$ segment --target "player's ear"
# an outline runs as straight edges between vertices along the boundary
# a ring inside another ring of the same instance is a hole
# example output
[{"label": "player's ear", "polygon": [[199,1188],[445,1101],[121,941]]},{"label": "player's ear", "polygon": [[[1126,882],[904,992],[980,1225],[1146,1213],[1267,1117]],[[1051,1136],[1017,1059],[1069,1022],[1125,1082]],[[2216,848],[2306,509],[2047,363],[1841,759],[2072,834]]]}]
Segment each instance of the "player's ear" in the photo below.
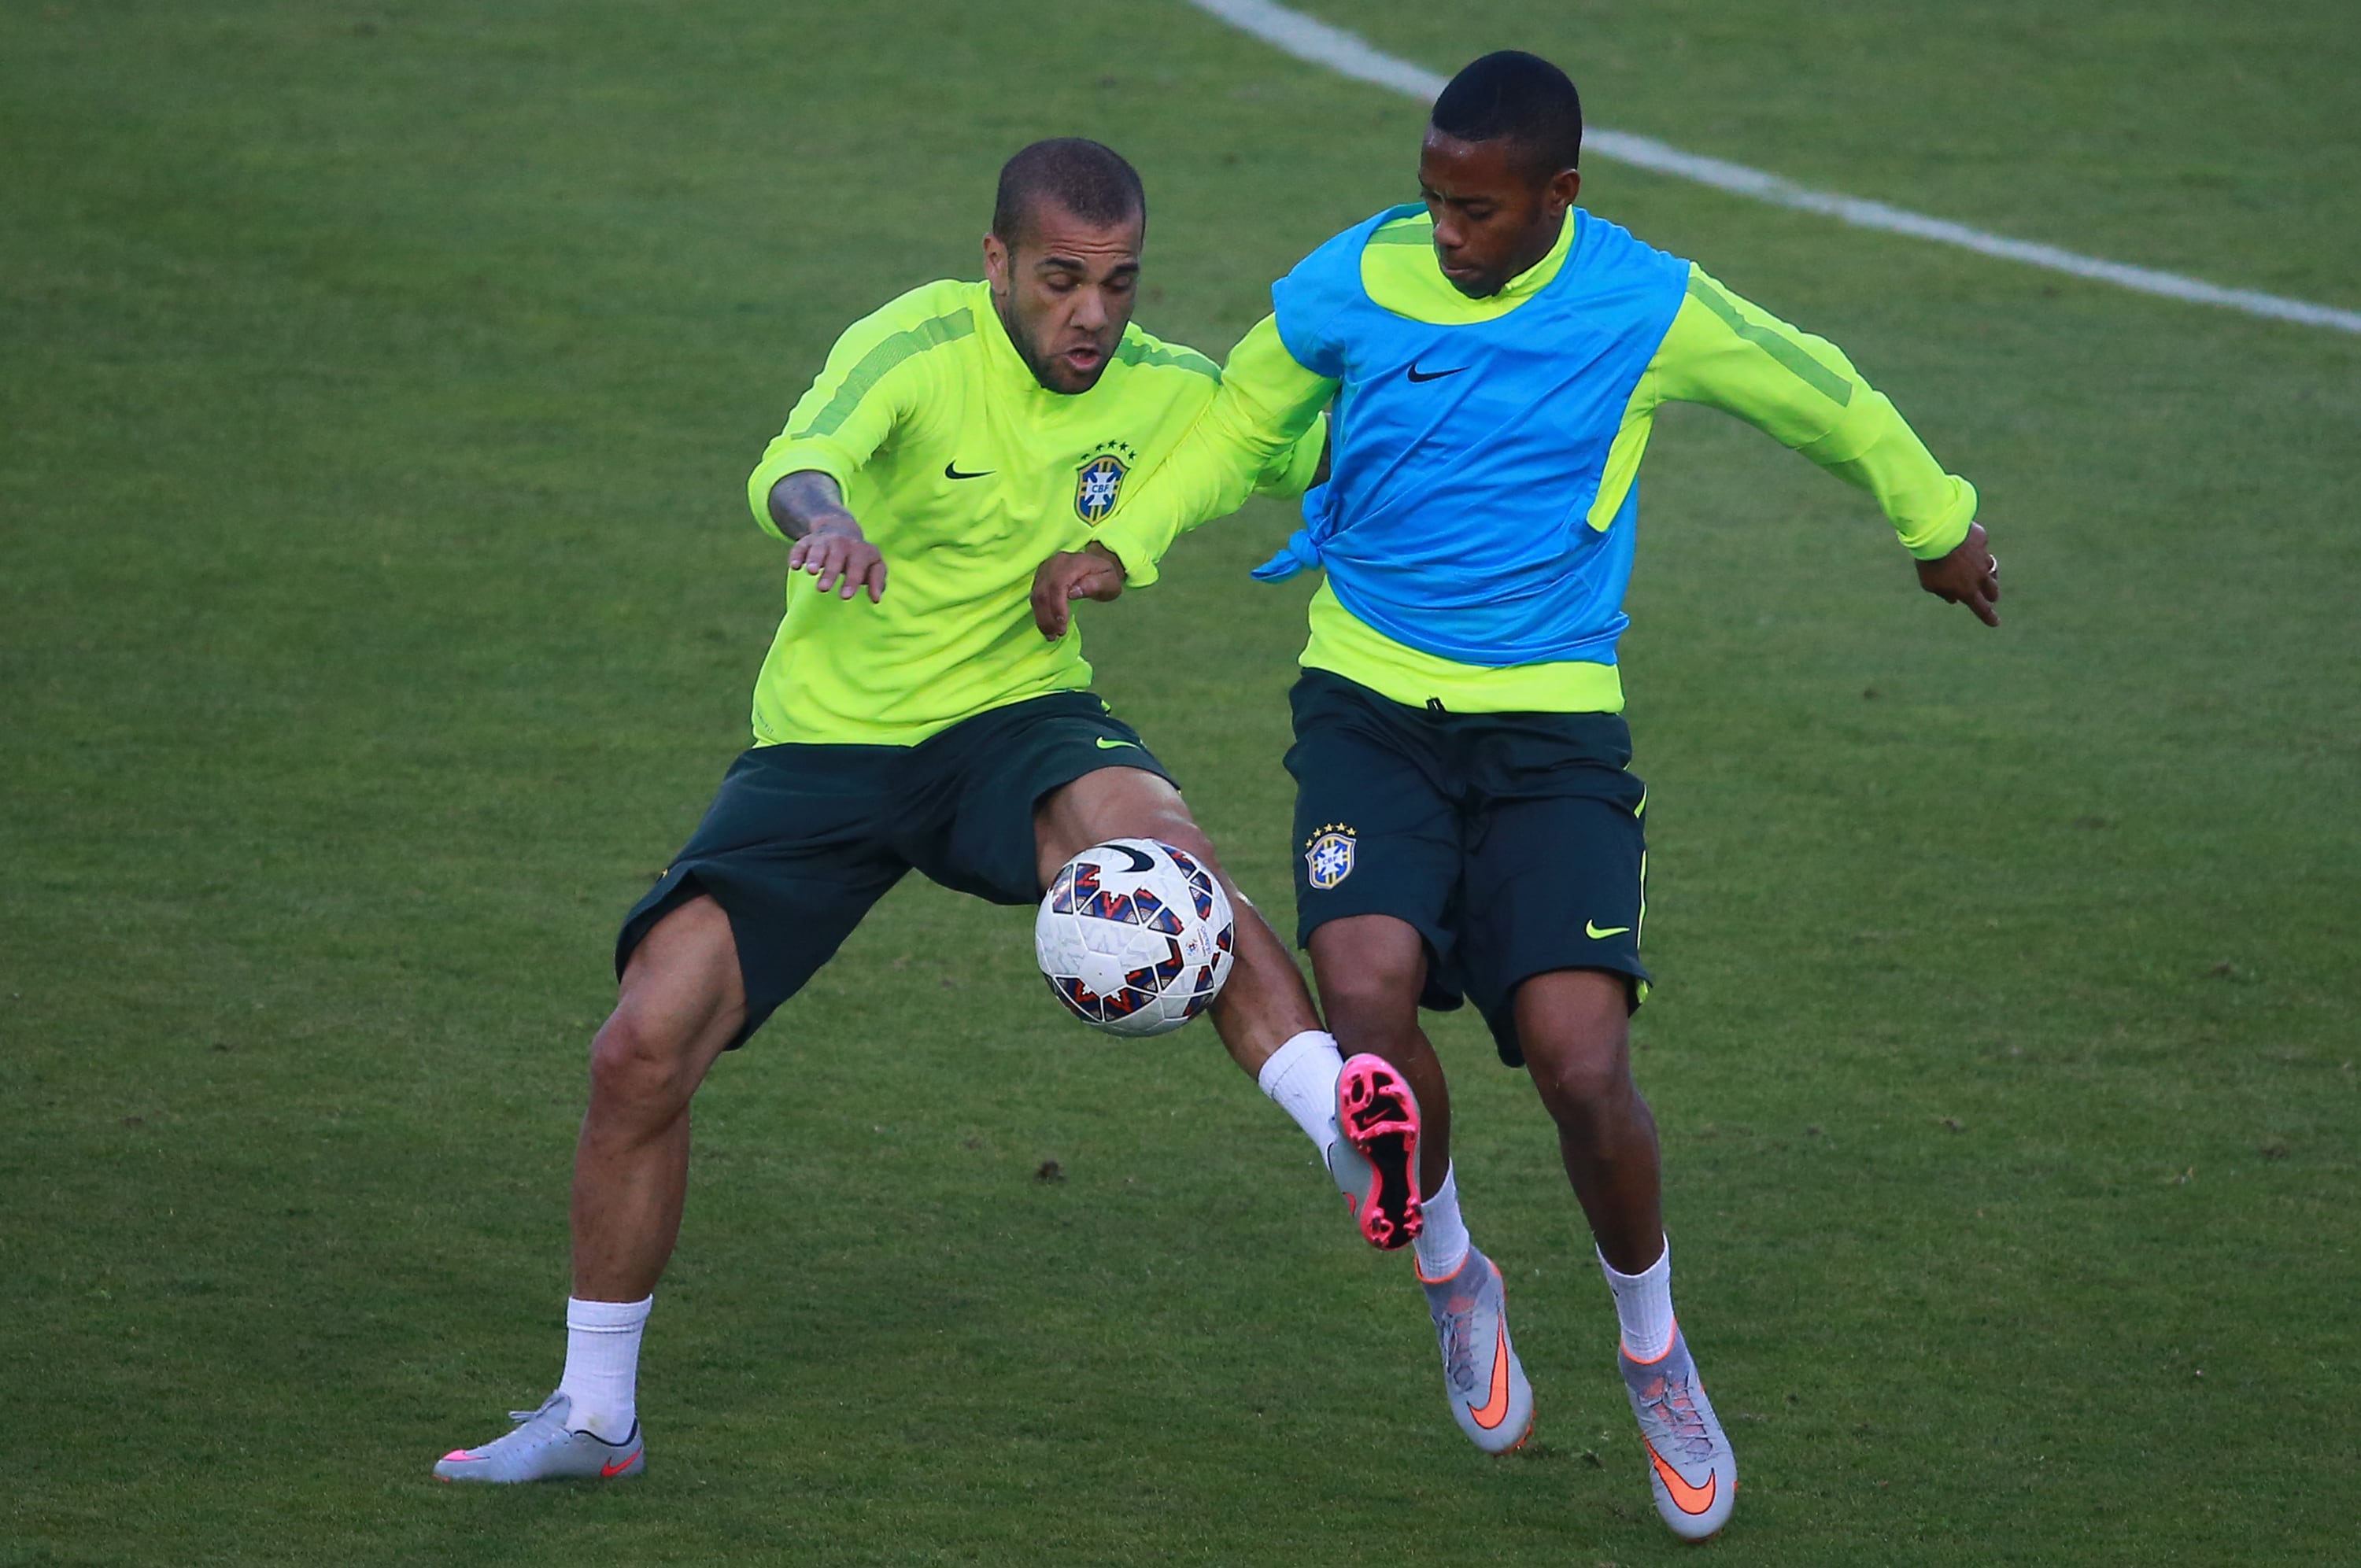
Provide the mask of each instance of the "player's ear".
[{"label": "player's ear", "polygon": [[1010,256],[1008,248],[996,234],[987,233],[983,241],[984,265],[987,279],[994,294],[1004,299],[1008,295],[1010,281]]},{"label": "player's ear", "polygon": [[1581,179],[1578,170],[1566,168],[1551,177],[1546,202],[1554,215],[1574,206],[1579,192]]}]

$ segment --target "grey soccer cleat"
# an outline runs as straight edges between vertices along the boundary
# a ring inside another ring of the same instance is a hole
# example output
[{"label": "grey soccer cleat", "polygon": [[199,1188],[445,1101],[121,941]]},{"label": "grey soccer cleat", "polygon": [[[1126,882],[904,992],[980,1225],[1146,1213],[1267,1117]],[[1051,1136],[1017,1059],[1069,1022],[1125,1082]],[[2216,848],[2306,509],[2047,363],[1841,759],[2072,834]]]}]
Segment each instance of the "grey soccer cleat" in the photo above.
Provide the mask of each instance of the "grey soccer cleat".
[{"label": "grey soccer cleat", "polygon": [[1653,1490],[1659,1515],[1676,1535],[1696,1542],[1720,1531],[1731,1513],[1738,1479],[1732,1451],[1705,1392],[1683,1335],[1675,1326],[1671,1344],[1661,1357],[1641,1364],[1619,1348],[1619,1360],[1650,1461]]},{"label": "grey soccer cleat", "polygon": [[1430,1281],[1421,1277],[1437,1333],[1450,1406],[1462,1430],[1474,1443],[1488,1453],[1503,1454],[1521,1447],[1532,1431],[1534,1405],[1532,1387],[1512,1346],[1506,1321],[1504,1284],[1499,1268],[1472,1245],[1458,1269],[1444,1281]]},{"label": "grey soccer cleat", "polygon": [[518,1424],[511,1432],[478,1449],[452,1451],[435,1464],[434,1474],[444,1481],[508,1484],[561,1478],[614,1479],[639,1476],[645,1469],[643,1439],[637,1420],[621,1442],[610,1442],[591,1432],[568,1430],[571,1398],[554,1392],[536,1410],[509,1412]]}]

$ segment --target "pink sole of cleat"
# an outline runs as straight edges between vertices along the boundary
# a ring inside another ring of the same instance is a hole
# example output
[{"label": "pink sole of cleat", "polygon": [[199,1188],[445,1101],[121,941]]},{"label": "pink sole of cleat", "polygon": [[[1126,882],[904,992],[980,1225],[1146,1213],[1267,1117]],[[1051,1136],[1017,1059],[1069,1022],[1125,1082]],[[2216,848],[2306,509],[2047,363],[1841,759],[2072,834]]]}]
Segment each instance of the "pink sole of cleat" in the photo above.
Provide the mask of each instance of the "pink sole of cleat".
[{"label": "pink sole of cleat", "polygon": [[1381,1058],[1365,1052],[1345,1061],[1338,1088],[1338,1120],[1345,1140],[1369,1163],[1373,1173],[1368,1191],[1349,1202],[1365,1240],[1380,1250],[1395,1250],[1411,1243],[1423,1227],[1415,1174],[1421,1121],[1415,1097],[1398,1071]]}]

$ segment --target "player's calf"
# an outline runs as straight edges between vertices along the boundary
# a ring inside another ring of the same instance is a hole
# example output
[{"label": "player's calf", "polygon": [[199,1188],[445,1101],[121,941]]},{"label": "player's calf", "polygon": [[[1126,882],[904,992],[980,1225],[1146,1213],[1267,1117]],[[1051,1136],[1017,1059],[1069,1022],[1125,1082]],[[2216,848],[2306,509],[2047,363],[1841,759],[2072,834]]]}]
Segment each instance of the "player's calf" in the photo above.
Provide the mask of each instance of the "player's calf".
[{"label": "player's calf", "polygon": [[1381,1183],[1365,1157],[1344,1141],[1337,1117],[1338,1086],[1345,1064],[1334,1037],[1324,1030],[1301,972],[1267,921],[1224,872],[1211,844],[1168,779],[1142,769],[1112,767],[1084,774],[1041,800],[1035,812],[1037,850],[1044,885],[1051,883],[1069,861],[1093,846],[1127,839],[1148,839],[1174,847],[1197,859],[1220,881],[1234,914],[1234,963],[1210,1012],[1231,1057],[1301,1129],[1357,1213],[1366,1212],[1370,1193],[1382,1185],[1396,1215],[1395,1186]]},{"label": "player's calf", "polygon": [[1515,1003],[1519,1036],[1537,1091],[1557,1126],[1562,1160],[1605,1259],[1620,1268],[1641,1270],[1658,1254],[1662,1236],[1659,1144],[1653,1119],[1630,1074],[1627,992],[1622,976],[1598,970],[1560,970],[1536,977],[1521,986]]},{"label": "player's calf", "polygon": [[448,1481],[509,1483],[563,1477],[620,1479],[644,1470],[636,1411],[636,1362],[652,1295],[677,1238],[686,1183],[689,1101],[716,1056],[734,1038],[746,1013],[735,941],[728,917],[712,898],[697,895],[664,914],[631,950],[617,1006],[593,1041],[589,1095],[577,1146],[571,1204],[574,1295],[567,1307],[567,1353],[559,1389],[534,1410],[511,1412],[515,1430],[478,1448],[453,1450],[435,1464],[435,1475]]},{"label": "player's calf", "polygon": [[[1179,849],[1201,862],[1220,883],[1235,916],[1234,964],[1211,1011],[1216,1027],[1239,1068],[1258,1079],[1279,1049],[1309,1033],[1327,1038],[1302,977],[1261,915],[1227,875],[1211,842],[1193,820],[1177,789],[1162,775],[1139,768],[1115,766],[1092,771],[1044,797],[1034,813],[1037,850],[1043,886],[1047,887],[1071,859],[1091,847],[1126,839],[1148,839]],[[1326,1121],[1327,1084],[1323,1083],[1317,1121]],[[1332,1139],[1324,1126],[1311,1135],[1325,1149]]]}]

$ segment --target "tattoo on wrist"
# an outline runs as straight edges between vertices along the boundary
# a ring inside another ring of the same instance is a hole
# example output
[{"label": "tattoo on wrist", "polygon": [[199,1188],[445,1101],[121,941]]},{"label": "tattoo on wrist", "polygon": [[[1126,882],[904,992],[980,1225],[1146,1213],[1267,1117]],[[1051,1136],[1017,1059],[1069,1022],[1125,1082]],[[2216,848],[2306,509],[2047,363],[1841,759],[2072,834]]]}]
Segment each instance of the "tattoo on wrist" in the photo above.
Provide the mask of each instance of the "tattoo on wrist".
[{"label": "tattoo on wrist", "polygon": [[800,470],[785,476],[774,484],[768,498],[769,512],[782,533],[797,542],[824,528],[862,538],[858,521],[844,506],[840,490],[832,477],[815,471]]}]

